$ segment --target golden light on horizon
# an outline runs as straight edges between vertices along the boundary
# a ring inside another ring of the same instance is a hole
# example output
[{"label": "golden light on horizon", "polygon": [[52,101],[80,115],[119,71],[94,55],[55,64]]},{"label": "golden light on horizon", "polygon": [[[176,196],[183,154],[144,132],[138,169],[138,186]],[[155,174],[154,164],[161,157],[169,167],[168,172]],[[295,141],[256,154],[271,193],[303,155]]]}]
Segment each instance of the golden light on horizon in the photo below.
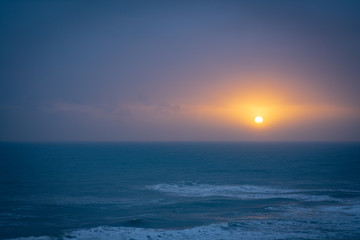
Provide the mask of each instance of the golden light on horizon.
[{"label": "golden light on horizon", "polygon": [[260,116],[256,116],[258,117],[255,117],[254,121],[258,124],[261,124],[263,122],[263,118]]},{"label": "golden light on horizon", "polygon": [[[295,75],[289,76],[285,74],[256,74],[239,74],[233,78],[220,76],[214,79],[225,79],[226,84],[222,81],[216,81],[211,85],[195,85],[191,90],[178,88],[165,92],[163,98],[169,100],[164,104],[145,104],[139,103],[123,107],[131,110],[132,114],[140,119],[145,119],[152,124],[168,124],[172,126],[177,126],[182,124],[186,126],[199,126],[203,128],[215,129],[221,134],[227,131],[229,135],[241,132],[246,139],[269,136],[269,137],[289,134],[298,131],[302,133],[299,129],[304,129],[308,126],[317,126],[332,119],[337,119],[343,116],[347,116],[354,110],[326,101],[326,96],[321,92],[314,92],[312,85],[303,84],[302,78],[298,79]],[[202,91],[198,91],[201,87]]]}]

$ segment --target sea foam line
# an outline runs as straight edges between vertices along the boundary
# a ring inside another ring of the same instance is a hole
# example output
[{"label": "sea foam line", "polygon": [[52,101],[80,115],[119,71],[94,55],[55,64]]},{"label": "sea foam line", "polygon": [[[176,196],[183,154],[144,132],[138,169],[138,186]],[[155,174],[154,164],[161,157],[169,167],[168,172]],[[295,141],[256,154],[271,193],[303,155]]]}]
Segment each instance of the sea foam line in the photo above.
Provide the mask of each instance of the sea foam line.
[{"label": "sea foam line", "polygon": [[251,199],[260,199],[283,198],[288,198],[303,201],[338,201],[338,199],[331,197],[327,195],[322,195],[306,194],[303,190],[285,189],[264,186],[244,185],[214,185],[199,183],[188,183],[172,184],[163,183],[159,184],[146,186],[147,189],[169,194],[178,196],[187,197],[220,197],[235,198],[244,200]]},{"label": "sea foam line", "polygon": [[[325,224],[323,229],[313,226],[314,224],[309,221],[293,220],[248,220],[248,221],[228,223],[221,223],[202,226],[186,229],[177,230],[151,229],[128,227],[112,227],[104,226],[88,229],[77,230],[65,233],[61,236],[55,237],[46,236],[36,237],[18,238],[12,240],[88,240],[92,239],[103,240],[111,240],[115,239],[124,240],[142,240],[146,239],[157,240],[188,240],[192,239],[203,240],[247,240],[300,239],[305,239],[338,238],[346,238],[357,239],[360,235],[360,231],[355,229],[353,223],[344,220],[341,224],[331,221]],[[343,233],[342,228],[347,230]]]}]

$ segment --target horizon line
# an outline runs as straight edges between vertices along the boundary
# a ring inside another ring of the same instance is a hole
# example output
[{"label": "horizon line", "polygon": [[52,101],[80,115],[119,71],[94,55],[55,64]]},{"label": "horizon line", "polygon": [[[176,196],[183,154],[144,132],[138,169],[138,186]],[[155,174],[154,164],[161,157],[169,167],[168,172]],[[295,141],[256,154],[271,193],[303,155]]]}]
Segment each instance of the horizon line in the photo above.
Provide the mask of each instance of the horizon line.
[{"label": "horizon line", "polygon": [[335,140],[337,141],[331,140],[296,140],[266,141],[259,141],[253,140],[245,141],[213,140],[157,140],[156,141],[150,140],[95,140],[51,140],[50,141],[38,140],[22,141],[14,140],[6,141],[0,140],[0,144],[3,143],[55,143],[53,144],[60,143],[360,143],[360,140]]}]

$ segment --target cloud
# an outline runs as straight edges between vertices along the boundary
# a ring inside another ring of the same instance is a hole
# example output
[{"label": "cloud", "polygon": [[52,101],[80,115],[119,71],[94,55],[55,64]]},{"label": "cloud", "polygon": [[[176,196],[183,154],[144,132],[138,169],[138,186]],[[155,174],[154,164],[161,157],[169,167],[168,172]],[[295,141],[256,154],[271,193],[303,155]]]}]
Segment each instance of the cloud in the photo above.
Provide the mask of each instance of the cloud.
[{"label": "cloud", "polygon": [[132,116],[131,111],[129,108],[119,105],[110,105],[102,104],[104,105],[93,104],[88,104],[64,103],[54,103],[45,108],[45,111],[52,113],[69,113],[75,115],[84,115],[89,117],[112,120],[110,119],[121,119],[128,118]]}]

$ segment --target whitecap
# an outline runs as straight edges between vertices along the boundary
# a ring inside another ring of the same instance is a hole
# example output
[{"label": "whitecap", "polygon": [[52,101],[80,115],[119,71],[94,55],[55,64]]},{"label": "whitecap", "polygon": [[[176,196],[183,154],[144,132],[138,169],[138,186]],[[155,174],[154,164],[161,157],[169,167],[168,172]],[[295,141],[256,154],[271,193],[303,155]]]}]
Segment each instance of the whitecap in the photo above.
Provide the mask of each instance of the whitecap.
[{"label": "whitecap", "polygon": [[293,199],[301,201],[338,201],[339,199],[334,198],[327,195],[323,195],[307,194],[304,190],[292,189],[285,189],[273,187],[264,186],[246,185],[215,185],[200,183],[190,183],[170,184],[162,183],[157,185],[146,186],[146,188],[152,190],[173,195],[185,197],[223,197],[240,199],[244,200],[257,199],[286,198]]},{"label": "whitecap", "polygon": [[[194,239],[199,240],[256,240],[287,239],[315,239],[333,237],[359,237],[360,231],[348,231],[345,233],[330,232],[314,227],[309,222],[293,220],[271,220],[257,221],[253,220],[249,221],[228,223],[221,223],[208,225],[185,229],[152,229],[129,227],[112,227],[104,226],[88,229],[77,230],[65,233],[63,236],[55,237],[44,236],[40,237],[18,238],[16,240],[95,240],[111,240],[115,239],[124,240],[190,240]],[[332,224],[333,231],[340,227],[336,224]]]}]

